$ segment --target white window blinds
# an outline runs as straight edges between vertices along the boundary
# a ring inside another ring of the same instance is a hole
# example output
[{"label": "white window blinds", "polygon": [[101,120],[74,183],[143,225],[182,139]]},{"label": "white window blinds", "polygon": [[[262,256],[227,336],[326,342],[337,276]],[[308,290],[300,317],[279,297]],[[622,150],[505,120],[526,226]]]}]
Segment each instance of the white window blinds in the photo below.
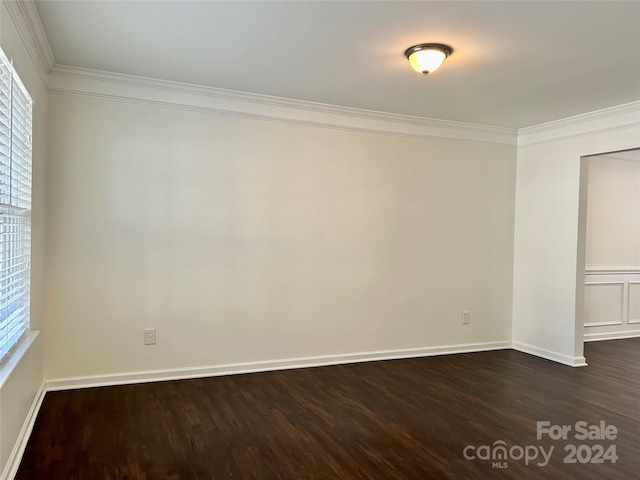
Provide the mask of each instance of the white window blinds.
[{"label": "white window blinds", "polygon": [[32,100],[17,75],[6,55],[0,49],[0,258],[0,362],[29,327],[31,192],[31,152]]}]

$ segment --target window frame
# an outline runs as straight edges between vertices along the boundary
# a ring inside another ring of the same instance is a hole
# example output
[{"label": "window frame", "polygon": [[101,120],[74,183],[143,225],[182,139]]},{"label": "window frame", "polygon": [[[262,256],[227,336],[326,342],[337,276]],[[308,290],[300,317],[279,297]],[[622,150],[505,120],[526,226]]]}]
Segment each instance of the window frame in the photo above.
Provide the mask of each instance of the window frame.
[{"label": "window frame", "polygon": [[0,363],[5,362],[13,350],[30,330],[30,289],[31,277],[30,272],[31,250],[31,201],[33,101],[15,69],[12,62],[0,47]]}]

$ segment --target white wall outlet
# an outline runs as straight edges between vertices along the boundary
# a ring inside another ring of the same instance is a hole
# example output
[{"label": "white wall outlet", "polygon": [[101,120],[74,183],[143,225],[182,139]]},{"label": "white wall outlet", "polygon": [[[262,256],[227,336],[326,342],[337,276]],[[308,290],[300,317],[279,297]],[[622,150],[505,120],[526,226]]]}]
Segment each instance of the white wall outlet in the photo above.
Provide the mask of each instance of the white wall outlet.
[{"label": "white wall outlet", "polygon": [[144,331],[144,344],[147,345],[152,345],[156,344],[156,329],[154,328],[145,328]]},{"label": "white wall outlet", "polygon": [[470,324],[470,311],[464,311],[462,314],[462,324]]}]

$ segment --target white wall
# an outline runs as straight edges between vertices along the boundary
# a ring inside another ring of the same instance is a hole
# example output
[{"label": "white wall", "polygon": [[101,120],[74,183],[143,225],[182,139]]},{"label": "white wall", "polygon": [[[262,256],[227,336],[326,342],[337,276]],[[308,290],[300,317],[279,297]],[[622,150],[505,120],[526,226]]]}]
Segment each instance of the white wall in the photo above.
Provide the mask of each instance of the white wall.
[{"label": "white wall", "polygon": [[640,150],[634,160],[629,153],[596,156],[588,158],[588,189],[586,251],[586,269],[607,269],[616,268],[640,270]]},{"label": "white wall", "polygon": [[[48,310],[53,328],[47,337],[46,376],[50,379],[360,352],[510,341],[515,154],[514,146],[468,141],[418,139],[258,120],[127,102],[55,94],[50,96],[50,165],[48,178]],[[143,346],[143,327],[157,327],[157,346]],[[472,311],[472,325],[461,325],[461,311]]]},{"label": "white wall", "polygon": [[7,56],[13,59],[14,65],[35,103],[33,111],[33,126],[32,241],[31,325],[33,330],[38,330],[42,333],[34,339],[32,335],[18,347],[0,367],[0,441],[0,472],[9,476],[15,471],[20,456],[16,454],[19,441],[26,440],[25,430],[35,407],[41,396],[44,379],[43,370],[43,336],[45,328],[44,308],[45,228],[45,193],[44,186],[47,133],[47,93],[41,81],[36,68],[26,48],[10,15],[5,2],[0,2],[0,43]]},{"label": "white wall", "polygon": [[[584,276],[586,188],[581,192],[581,157],[601,153],[638,147],[640,140],[640,106],[633,104],[520,131],[517,165],[514,253],[513,340],[515,348],[572,365],[584,364],[582,320]],[[584,199],[581,205],[581,193]]]}]

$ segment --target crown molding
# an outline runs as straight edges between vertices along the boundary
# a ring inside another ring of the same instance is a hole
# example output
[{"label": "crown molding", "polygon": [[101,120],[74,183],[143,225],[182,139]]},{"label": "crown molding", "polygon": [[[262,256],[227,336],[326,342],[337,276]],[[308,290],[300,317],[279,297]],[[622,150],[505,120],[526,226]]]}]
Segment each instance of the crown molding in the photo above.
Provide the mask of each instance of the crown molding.
[{"label": "crown molding", "polygon": [[518,147],[546,143],[550,143],[585,136],[640,126],[640,101],[636,101],[625,104],[565,118],[518,130]]},{"label": "crown molding", "polygon": [[15,26],[44,86],[48,87],[48,74],[55,65],[55,60],[34,2],[33,0],[1,0],[6,7],[8,13]]},{"label": "crown molding", "polygon": [[1,0],[16,27],[44,85],[52,93],[86,96],[201,111],[210,113],[361,132],[427,139],[444,139],[454,141],[486,142],[520,147],[566,140],[574,138],[640,126],[640,101],[603,109],[517,130],[506,128],[380,112],[242,92],[73,67],[57,65],[33,0]]},{"label": "crown molding", "polygon": [[515,146],[517,141],[517,130],[506,128],[388,113],[230,90],[74,67],[57,65],[49,72],[48,81],[49,91],[53,93],[104,98],[185,109],[227,115],[360,132],[419,138],[431,138],[494,143]]},{"label": "crown molding", "polygon": [[513,129],[379,112],[242,92],[74,67],[57,65],[33,0],[1,0],[5,5],[36,68],[43,84],[50,93],[86,96],[193,110],[219,114],[361,132],[420,138],[434,138],[461,141],[486,142],[515,146],[517,141],[517,130]]}]

